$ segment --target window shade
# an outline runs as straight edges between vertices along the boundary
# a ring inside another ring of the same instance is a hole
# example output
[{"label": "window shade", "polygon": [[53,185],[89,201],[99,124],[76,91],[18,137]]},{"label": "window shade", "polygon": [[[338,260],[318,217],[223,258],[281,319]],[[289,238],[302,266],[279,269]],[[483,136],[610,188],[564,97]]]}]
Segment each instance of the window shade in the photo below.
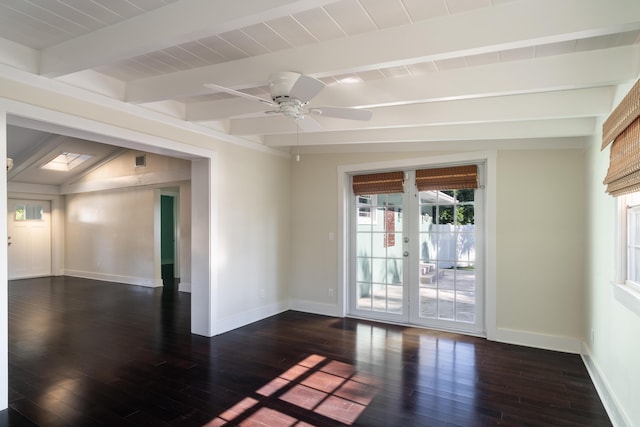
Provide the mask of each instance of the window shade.
[{"label": "window shade", "polygon": [[416,170],[416,185],[419,191],[442,190],[473,189],[478,188],[477,165],[468,165],[464,166],[448,167],[441,168]]},{"label": "window shade", "polygon": [[640,79],[603,124],[603,137],[602,150],[611,144],[610,153],[610,162],[608,171],[604,181],[607,186],[607,193],[616,196],[626,194],[640,190]]},{"label": "window shade", "polygon": [[403,192],[404,174],[401,170],[397,172],[379,173],[353,176],[352,181],[353,191],[355,195],[365,195],[380,194],[399,193]]}]

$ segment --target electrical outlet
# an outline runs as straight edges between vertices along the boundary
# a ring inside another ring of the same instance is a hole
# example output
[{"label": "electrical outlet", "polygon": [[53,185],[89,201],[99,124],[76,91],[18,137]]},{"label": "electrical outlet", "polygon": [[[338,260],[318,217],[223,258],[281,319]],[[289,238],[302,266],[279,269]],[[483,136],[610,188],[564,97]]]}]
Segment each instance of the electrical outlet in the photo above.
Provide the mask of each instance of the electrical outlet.
[{"label": "electrical outlet", "polygon": [[333,297],[334,293],[334,292],[333,288],[329,288],[328,291],[328,293],[329,297]]}]

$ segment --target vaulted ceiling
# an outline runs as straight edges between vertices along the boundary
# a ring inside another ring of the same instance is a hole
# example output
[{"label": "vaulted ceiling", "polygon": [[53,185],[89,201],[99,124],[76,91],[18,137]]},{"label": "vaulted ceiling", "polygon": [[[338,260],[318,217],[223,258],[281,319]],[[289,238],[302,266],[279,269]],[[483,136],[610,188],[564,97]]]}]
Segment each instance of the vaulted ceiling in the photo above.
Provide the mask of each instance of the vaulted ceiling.
[{"label": "vaulted ceiling", "polygon": [[[193,124],[198,127],[271,147],[307,146],[337,148],[352,144],[383,144],[399,147],[404,144],[476,140],[486,141],[577,138],[594,134],[597,119],[611,112],[615,85],[632,83],[640,75],[640,0],[143,0],[0,0],[0,63],[7,67],[51,79]],[[282,71],[293,71],[319,79],[327,85],[308,105],[371,109],[373,116],[368,122],[313,116],[322,128],[311,132],[297,130],[295,120],[288,117],[258,114],[269,108],[262,103],[204,86],[210,83],[269,99],[269,75]]]}]

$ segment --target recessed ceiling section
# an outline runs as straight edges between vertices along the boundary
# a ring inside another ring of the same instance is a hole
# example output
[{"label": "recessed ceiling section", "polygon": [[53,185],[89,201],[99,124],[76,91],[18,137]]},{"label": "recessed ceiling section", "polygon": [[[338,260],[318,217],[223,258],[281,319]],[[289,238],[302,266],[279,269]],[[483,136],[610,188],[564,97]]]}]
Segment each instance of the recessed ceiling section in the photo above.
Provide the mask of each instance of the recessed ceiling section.
[{"label": "recessed ceiling section", "polygon": [[119,147],[71,137],[51,134],[31,129],[11,125],[7,126],[7,150],[9,157],[13,158],[14,164],[12,170],[8,172],[8,181],[30,184],[60,185],[72,182],[94,168],[114,158],[125,150]]}]

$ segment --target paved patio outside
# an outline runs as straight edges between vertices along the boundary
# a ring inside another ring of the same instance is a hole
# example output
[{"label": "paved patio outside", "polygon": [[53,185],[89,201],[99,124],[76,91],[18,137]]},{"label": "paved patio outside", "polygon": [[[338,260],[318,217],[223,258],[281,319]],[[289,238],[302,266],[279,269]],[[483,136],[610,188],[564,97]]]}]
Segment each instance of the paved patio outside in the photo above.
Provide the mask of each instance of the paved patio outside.
[{"label": "paved patio outside", "polygon": [[[442,269],[439,278],[430,284],[420,284],[420,318],[454,320],[462,322],[471,322],[475,321],[474,309],[475,305],[475,270],[454,270]],[[368,310],[400,314],[402,310],[402,297],[403,287],[399,285],[374,285],[372,295],[358,298],[357,308],[363,310]]]}]

